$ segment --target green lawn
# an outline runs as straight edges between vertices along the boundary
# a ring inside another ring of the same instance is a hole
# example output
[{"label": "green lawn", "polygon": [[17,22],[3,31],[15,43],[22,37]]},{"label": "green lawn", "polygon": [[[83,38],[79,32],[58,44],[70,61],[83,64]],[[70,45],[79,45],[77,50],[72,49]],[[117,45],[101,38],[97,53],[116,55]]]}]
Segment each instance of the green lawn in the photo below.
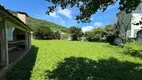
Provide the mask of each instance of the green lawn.
[{"label": "green lawn", "polygon": [[33,44],[32,48],[28,54],[15,66],[13,70],[9,72],[7,76],[7,80],[47,80],[95,80],[142,80],[142,59],[137,57],[133,57],[129,55],[125,55],[123,52],[122,48],[120,48],[116,46],[112,46],[107,43],[92,42],[66,41],[51,40],[43,41],[35,40],[31,42]]}]

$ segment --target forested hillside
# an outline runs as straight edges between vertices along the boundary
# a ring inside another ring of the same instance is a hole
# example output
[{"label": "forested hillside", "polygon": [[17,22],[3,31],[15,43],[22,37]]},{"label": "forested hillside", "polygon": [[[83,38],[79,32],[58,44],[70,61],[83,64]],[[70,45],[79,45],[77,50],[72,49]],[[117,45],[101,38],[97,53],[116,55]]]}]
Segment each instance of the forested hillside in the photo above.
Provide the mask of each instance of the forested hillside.
[{"label": "forested hillside", "polygon": [[35,29],[35,27],[48,27],[53,31],[58,31],[56,30],[63,32],[68,28],[66,28],[64,27],[51,22],[47,21],[34,18],[30,17],[28,17],[28,26],[32,28],[33,29]]},{"label": "forested hillside", "polygon": [[[38,27],[48,27],[53,31],[65,32],[67,28],[64,27],[60,25],[55,24],[55,23],[44,20],[40,20],[40,19],[33,18],[29,16],[28,19],[28,26],[34,30]],[[15,15],[16,16],[17,16],[17,12],[16,11],[8,10]]]}]

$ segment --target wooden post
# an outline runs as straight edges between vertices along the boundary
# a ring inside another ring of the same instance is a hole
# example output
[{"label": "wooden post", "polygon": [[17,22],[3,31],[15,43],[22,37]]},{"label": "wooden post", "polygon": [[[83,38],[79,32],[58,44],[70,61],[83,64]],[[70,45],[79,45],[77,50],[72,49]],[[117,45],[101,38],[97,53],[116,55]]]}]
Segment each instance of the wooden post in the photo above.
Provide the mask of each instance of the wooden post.
[{"label": "wooden post", "polygon": [[31,33],[29,31],[29,50],[31,47]]},{"label": "wooden post", "polygon": [[7,27],[5,21],[5,19],[3,19],[3,21],[0,26],[1,26],[1,32],[0,30],[1,40],[1,62],[2,64],[0,65],[4,66],[9,65],[8,52],[8,46],[7,33]]},{"label": "wooden post", "polygon": [[29,49],[29,40],[28,37],[29,39],[28,33],[29,32],[25,32],[25,48],[28,49]]},{"label": "wooden post", "polygon": [[26,49],[30,49],[31,47],[31,33],[29,32],[25,32],[25,47]]}]

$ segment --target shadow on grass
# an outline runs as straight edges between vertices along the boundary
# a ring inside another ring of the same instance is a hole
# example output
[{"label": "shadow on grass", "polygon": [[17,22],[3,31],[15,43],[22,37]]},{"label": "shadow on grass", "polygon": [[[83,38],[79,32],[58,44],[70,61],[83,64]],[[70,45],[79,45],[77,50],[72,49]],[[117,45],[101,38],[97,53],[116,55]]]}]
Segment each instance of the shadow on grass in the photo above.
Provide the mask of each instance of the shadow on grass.
[{"label": "shadow on grass", "polygon": [[134,52],[130,54],[131,53],[124,52],[125,54],[133,57],[142,58],[142,54],[141,54],[138,52]]},{"label": "shadow on grass", "polygon": [[51,71],[47,70],[45,73],[45,80],[47,79],[52,80],[142,80],[142,67],[141,69],[142,65],[141,64],[137,64],[129,62],[123,62],[119,61],[116,59],[115,58],[103,59],[96,61],[87,58],[79,57],[71,57],[69,58],[65,58],[63,62],[59,62],[57,68]]},{"label": "shadow on grass", "polygon": [[33,68],[35,64],[36,58],[38,51],[38,47],[34,46],[32,46],[31,49],[20,62],[17,63],[11,71],[7,73],[6,80],[30,80],[31,73]]}]

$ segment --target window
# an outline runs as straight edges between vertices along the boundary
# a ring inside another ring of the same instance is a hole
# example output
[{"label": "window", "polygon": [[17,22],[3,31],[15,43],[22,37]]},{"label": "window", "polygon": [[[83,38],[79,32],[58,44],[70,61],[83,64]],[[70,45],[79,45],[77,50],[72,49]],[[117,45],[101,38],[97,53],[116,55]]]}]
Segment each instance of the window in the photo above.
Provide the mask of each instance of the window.
[{"label": "window", "polygon": [[7,31],[8,41],[13,41],[13,32],[14,28],[13,27],[9,27],[8,25]]}]

